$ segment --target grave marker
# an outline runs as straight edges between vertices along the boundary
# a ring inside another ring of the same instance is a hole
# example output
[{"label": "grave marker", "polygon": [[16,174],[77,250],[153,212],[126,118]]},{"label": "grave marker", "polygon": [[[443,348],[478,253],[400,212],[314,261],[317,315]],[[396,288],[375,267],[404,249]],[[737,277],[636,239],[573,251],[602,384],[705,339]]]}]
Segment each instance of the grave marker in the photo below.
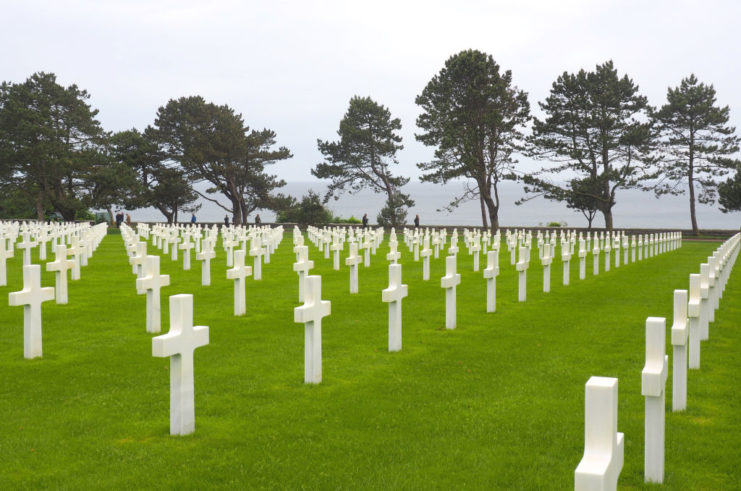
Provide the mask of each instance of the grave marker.
[{"label": "grave marker", "polygon": [[29,359],[42,356],[42,318],[41,303],[54,299],[54,287],[41,287],[41,265],[23,265],[23,290],[9,293],[9,306],[24,306],[24,358]]},{"label": "grave marker", "polygon": [[401,264],[389,264],[389,287],[382,291],[382,301],[389,303],[389,320],[388,343],[388,352],[400,351],[402,346],[402,299],[408,296],[408,286],[401,284],[402,268]]},{"label": "grave marker", "polygon": [[665,318],[649,317],[646,321],[646,363],[642,372],[642,388],[641,393],[645,398],[645,432],[644,477],[646,482],[662,483],[664,472],[665,403],[665,386],[668,370],[668,357],[665,353],[665,339],[666,335]]},{"label": "grave marker", "polygon": [[674,290],[674,301],[673,324],[671,330],[671,342],[673,346],[673,361],[672,409],[674,412],[686,410],[687,384],[687,342],[689,329],[687,324],[688,300],[688,294],[687,290]]},{"label": "grave marker", "polygon": [[461,281],[461,275],[456,273],[456,256],[446,256],[446,275],[441,278],[441,287],[446,290],[446,329],[456,329],[456,287]]},{"label": "grave marker", "polygon": [[233,268],[226,271],[228,279],[234,280],[234,316],[240,316],[246,314],[246,278],[252,274],[252,268],[245,265],[245,251],[241,249],[233,251]]},{"label": "grave marker", "polygon": [[170,285],[170,280],[169,275],[160,275],[160,256],[150,255],[146,257],[144,277],[136,279],[137,294],[146,294],[146,331],[150,333],[156,333],[161,331],[161,319],[160,288]]},{"label": "grave marker", "polygon": [[294,323],[305,323],[305,383],[319,384],[322,379],[322,348],[321,325],[322,318],[331,314],[331,301],[321,300],[321,276],[307,276],[305,280],[306,290],[304,305],[294,308]]}]

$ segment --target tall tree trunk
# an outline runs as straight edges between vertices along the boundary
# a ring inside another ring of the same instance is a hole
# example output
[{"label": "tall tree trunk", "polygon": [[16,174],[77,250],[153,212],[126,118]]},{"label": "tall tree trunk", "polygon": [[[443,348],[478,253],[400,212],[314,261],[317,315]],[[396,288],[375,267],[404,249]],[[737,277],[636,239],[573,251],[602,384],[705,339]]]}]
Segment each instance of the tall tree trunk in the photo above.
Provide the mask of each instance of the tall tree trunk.
[{"label": "tall tree trunk", "polygon": [[693,140],[691,140],[691,145],[689,151],[689,163],[688,178],[689,190],[690,208],[692,231],[693,235],[697,236],[699,233],[696,216],[695,201],[694,179],[693,158],[694,149],[692,144]]},{"label": "tall tree trunk", "polygon": [[112,206],[109,205],[107,208],[107,211],[109,215],[109,224],[110,226],[114,226],[114,215]]},{"label": "tall tree trunk", "polygon": [[481,197],[486,206],[488,210],[491,227],[492,232],[495,233],[499,227],[498,214],[498,207],[492,198],[490,194],[482,192]]},{"label": "tall tree trunk", "polygon": [[479,198],[480,196],[480,203],[482,218],[483,228],[488,228],[487,216],[486,211],[484,200],[480,193]]},{"label": "tall tree trunk", "polygon": [[606,230],[611,231],[612,231],[613,227],[613,218],[611,210],[611,208],[606,208],[608,209],[602,210],[602,212],[604,217]]},{"label": "tall tree trunk", "polygon": [[232,222],[233,225],[242,225],[242,214],[241,207],[239,201],[235,198],[231,198],[232,205],[232,209],[233,213]]},{"label": "tall tree trunk", "polygon": [[37,220],[42,221],[44,220],[44,218],[43,195],[40,191],[37,195],[35,204],[37,216]]}]

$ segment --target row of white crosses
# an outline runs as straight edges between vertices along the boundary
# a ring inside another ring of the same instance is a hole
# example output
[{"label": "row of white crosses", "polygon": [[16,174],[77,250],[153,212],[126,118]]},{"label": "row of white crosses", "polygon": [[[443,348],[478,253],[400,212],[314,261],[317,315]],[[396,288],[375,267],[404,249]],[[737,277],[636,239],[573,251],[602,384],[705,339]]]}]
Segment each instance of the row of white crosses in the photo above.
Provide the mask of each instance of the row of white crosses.
[{"label": "row of white crosses", "polygon": [[[674,290],[673,322],[671,329],[673,386],[672,407],[673,412],[685,411],[687,405],[687,346],[689,338],[689,369],[700,369],[700,341],[708,339],[706,322],[711,322],[732,268],[741,248],[741,234],[736,234],[721,245],[701,268],[701,274],[690,274],[690,290]],[[585,455],[575,471],[575,490],[616,489],[618,477],[623,464],[623,434],[617,432],[617,378],[591,377],[586,387],[585,422]],[[666,318],[650,317],[646,321],[645,365],[642,371],[641,392],[645,399],[644,440],[644,478],[646,482],[663,483],[665,455],[665,387],[668,376],[669,359],[666,353]]]},{"label": "row of white crosses", "polygon": [[[9,306],[24,306],[24,357],[28,359],[39,357],[43,355],[42,342],[42,312],[41,307],[43,302],[55,299],[55,287],[41,287],[41,266],[36,264],[24,264],[23,269],[23,288],[19,291],[9,293]],[[50,233],[54,244],[55,260],[46,264],[47,270],[55,272],[56,288],[56,303],[65,305],[68,301],[67,288],[67,271],[73,268],[76,263],[79,267],[79,262],[67,259],[68,251],[65,245],[56,241],[54,237],[61,238],[65,230],[75,229],[78,235],[70,235],[74,239],[81,235],[85,244],[86,257],[91,256],[93,251],[99,244],[106,232],[106,224],[100,224],[93,227],[87,224],[76,224],[70,227],[60,227],[47,224],[39,224],[37,228],[46,229],[45,234],[54,229],[58,230],[60,234]],[[4,235],[0,241],[4,245],[6,240]],[[79,269],[77,277],[72,279],[79,279]],[[75,249],[76,254],[80,251]]]}]

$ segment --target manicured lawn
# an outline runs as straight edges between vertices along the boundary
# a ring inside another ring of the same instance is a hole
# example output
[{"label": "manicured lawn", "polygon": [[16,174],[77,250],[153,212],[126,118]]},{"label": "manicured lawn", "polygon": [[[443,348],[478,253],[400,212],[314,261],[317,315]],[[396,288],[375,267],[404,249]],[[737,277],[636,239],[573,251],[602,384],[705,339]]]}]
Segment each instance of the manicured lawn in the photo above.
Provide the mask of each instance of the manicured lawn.
[{"label": "manicured lawn", "polygon": [[[583,450],[584,384],[591,375],[619,377],[619,430],[625,433],[625,461],[619,487],[643,488],[643,399],[639,393],[644,359],[644,328],[646,316],[667,316],[667,349],[669,353],[673,289],[688,287],[688,278],[720,243],[688,242],[680,249],[592,276],[591,255],[587,257],[587,280],[578,280],[578,258],[571,262],[571,286],[561,286],[561,259],[553,260],[551,293],[542,294],[542,273],[535,248],[528,276],[528,302],[517,303],[517,277],[506,250],[501,253],[496,314],[485,313],[485,282],[464,250],[459,254],[458,329],[444,330],[443,254],[431,264],[431,281],[422,282],[422,267],[401,243],[404,282],[410,287],[403,305],[403,351],[387,353],[387,305],[381,302],[381,290],[387,286],[386,242],[367,268],[360,267],[360,294],[348,295],[348,268],[337,271],[312,244],[310,255],[333,313],[323,321],[323,383],[315,387],[303,384],[303,325],[293,323],[293,309],[298,303],[290,232],[266,266],[261,281],[247,280],[247,316],[233,317],[232,281],[226,280],[225,254],[219,245],[212,267],[212,287],[200,287],[200,263],[193,258],[191,271],[163,256],[162,265],[173,285],[163,290],[163,332],[168,331],[168,295],[194,293],[194,323],[210,327],[210,344],[195,351],[196,433],[185,437],[169,436],[169,360],[151,357],[151,336],[145,332],[145,297],[138,296],[120,235],[108,235],[82,272],[82,280],[69,283],[69,305],[43,304],[43,359],[23,359],[23,308],[7,306],[7,293],[21,289],[20,250],[8,264],[8,286],[0,289],[0,445],[0,488],[256,488],[569,489]],[[741,393],[738,389],[741,376],[741,274],[733,272],[702,352],[702,369],[689,371],[688,411],[671,414],[671,372],[667,386],[665,487],[671,489],[732,489],[741,481]],[[53,274],[44,272],[43,285],[53,285]]]}]

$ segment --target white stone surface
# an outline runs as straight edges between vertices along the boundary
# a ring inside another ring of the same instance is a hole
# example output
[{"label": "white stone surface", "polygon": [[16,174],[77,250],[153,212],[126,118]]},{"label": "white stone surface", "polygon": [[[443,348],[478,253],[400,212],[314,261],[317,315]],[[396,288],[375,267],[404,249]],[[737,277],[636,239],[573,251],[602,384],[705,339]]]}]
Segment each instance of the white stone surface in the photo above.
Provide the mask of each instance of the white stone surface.
[{"label": "white stone surface", "polygon": [[304,379],[306,384],[317,384],[322,382],[322,318],[331,314],[331,303],[321,299],[321,276],[307,276],[305,280],[306,291],[303,305],[294,309],[294,322],[305,324],[305,375]]},{"label": "white stone surface", "polygon": [[674,304],[673,315],[673,323],[671,329],[671,341],[673,346],[672,369],[673,378],[672,393],[672,410],[676,412],[686,410],[687,386],[687,342],[689,330],[688,325],[688,290],[675,290],[673,300]]},{"label": "white stone surface", "polygon": [[457,265],[455,256],[446,256],[446,275],[441,278],[441,287],[446,290],[446,329],[456,329],[456,287],[461,281],[461,275],[456,273]]},{"label": "white stone surface", "polygon": [[402,266],[399,264],[389,264],[389,287],[382,291],[382,301],[389,303],[388,350],[391,352],[400,351],[402,347],[402,299],[408,296],[408,286],[401,283],[402,273]]},{"label": "white stone surface", "polygon": [[71,270],[74,266],[74,260],[67,260],[67,250],[65,245],[60,244],[55,246],[54,245],[55,261],[46,263],[46,267],[47,271],[55,271],[55,281],[56,303],[59,304],[68,304],[68,292],[67,271]]},{"label": "white stone surface", "polygon": [[245,250],[238,249],[233,252],[233,268],[226,271],[227,279],[234,280],[234,316],[240,316],[246,314],[246,278],[252,274],[252,268],[245,265]]},{"label": "white stone surface", "polygon": [[583,457],[575,471],[575,491],[592,491],[599,490],[603,491],[616,490],[618,478],[622,469],[624,460],[624,434],[617,432],[618,408],[618,379],[592,376],[587,383],[585,390],[585,448]]},{"label": "white stone surface", "polygon": [[644,478],[646,482],[662,483],[664,475],[665,425],[665,386],[668,374],[668,357],[665,353],[666,331],[666,318],[650,317],[646,321],[646,362],[642,372],[641,394],[645,397],[645,405]]},{"label": "white stone surface", "polygon": [[430,241],[429,236],[424,236],[423,248],[420,252],[420,256],[422,257],[423,261],[423,280],[425,281],[429,280],[430,276],[430,258],[433,252],[430,248]]},{"label": "white stone surface", "polygon": [[687,312],[689,320],[689,358],[688,365],[690,369],[699,369],[701,358],[701,330],[702,308],[701,285],[701,274],[689,274],[689,298]]},{"label": "white stone surface", "polygon": [[550,292],[550,270],[553,258],[551,251],[551,243],[544,243],[542,250],[542,256],[541,261],[543,268],[543,292]]},{"label": "white stone surface", "polygon": [[202,276],[201,280],[202,282],[202,286],[209,286],[211,278],[210,271],[210,262],[215,257],[215,253],[212,242],[209,240],[204,240],[201,252],[196,254],[196,259],[201,261]]},{"label": "white stone surface", "polygon": [[54,287],[41,287],[40,281],[41,275],[41,265],[23,265],[23,290],[9,293],[9,306],[24,306],[24,358],[29,359],[42,356],[42,318],[41,303],[54,299]]},{"label": "white stone surface", "polygon": [[353,242],[349,246],[349,257],[345,259],[345,264],[349,266],[350,272],[350,280],[349,293],[353,294],[358,293],[358,266],[361,261],[360,257],[357,253],[357,243]]},{"label": "white stone surface", "polygon": [[170,285],[170,275],[160,275],[160,256],[148,255],[145,262],[144,275],[136,280],[137,294],[146,294],[146,331],[150,333],[156,333],[161,331],[161,311],[160,292],[161,288]]},{"label": "white stone surface", "polygon": [[7,286],[7,270],[6,263],[7,259],[14,257],[14,246],[12,241],[10,242],[10,246],[6,248],[6,240],[4,237],[0,237],[0,286]]},{"label": "white stone surface", "polygon": [[185,237],[183,241],[178,247],[183,250],[183,270],[188,272],[191,268],[191,251],[194,247],[194,243],[190,241],[189,237]]},{"label": "white stone surface", "polygon": [[314,262],[308,259],[308,246],[296,246],[295,250],[298,256],[297,262],[293,264],[293,269],[298,275],[298,301],[303,303],[304,295],[305,279],[309,272],[314,266]]},{"label": "white stone surface", "polygon": [[498,250],[491,250],[487,252],[487,266],[484,270],[483,275],[487,283],[487,312],[496,312],[496,278],[499,273],[499,259]]},{"label": "white stone surface", "polygon": [[194,349],[209,344],[209,328],[205,326],[193,326],[193,295],[188,294],[170,295],[170,328],[168,333],[152,338],[152,356],[157,357],[170,357],[170,435],[186,435],[195,431],[194,391]]},{"label": "white stone surface", "polygon": [[519,260],[515,266],[519,274],[518,283],[518,302],[525,302],[527,295],[527,270],[529,267],[529,248],[520,246],[519,251]]}]

